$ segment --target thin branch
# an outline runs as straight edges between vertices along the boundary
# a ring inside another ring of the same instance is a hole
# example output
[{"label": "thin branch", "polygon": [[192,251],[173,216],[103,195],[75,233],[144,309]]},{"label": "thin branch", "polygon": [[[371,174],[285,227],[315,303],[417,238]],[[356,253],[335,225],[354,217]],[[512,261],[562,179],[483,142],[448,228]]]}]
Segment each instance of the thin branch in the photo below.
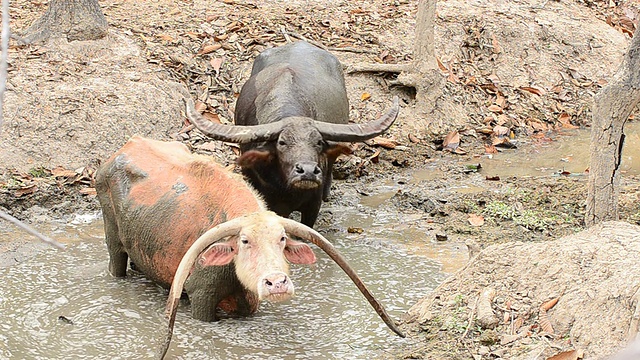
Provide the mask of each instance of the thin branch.
[{"label": "thin branch", "polygon": [[2,0],[2,31],[0,37],[0,46],[1,50],[0,61],[0,133],[2,132],[3,118],[3,114],[4,96],[6,88],[8,53],[8,47],[10,35],[9,22],[9,0]]},{"label": "thin branch", "polygon": [[350,73],[363,72],[378,72],[399,73],[410,70],[411,65],[407,64],[387,64],[373,63],[371,64],[354,64],[346,66],[346,72],[350,74]]},{"label": "thin branch", "polygon": [[[10,222],[24,230],[29,233],[37,237],[42,241],[52,246],[56,247],[63,250],[66,246],[44,235],[10,215],[9,215],[2,211],[0,211],[0,218]],[[2,1],[8,1],[4,0]]]},{"label": "thin branch", "polygon": [[291,43],[292,41],[289,36],[283,24],[282,26],[281,24],[280,29],[283,35],[284,36],[287,43]]},{"label": "thin branch", "polygon": [[344,52],[360,53],[373,54],[377,54],[380,52],[375,50],[369,49],[362,49],[350,47],[329,47],[328,49],[329,51]]},{"label": "thin branch", "polygon": [[311,40],[310,40],[306,38],[302,35],[297,33],[289,32],[288,32],[290,36],[294,37],[300,40],[302,40],[311,44],[315,46],[324,50],[327,50],[327,47],[321,43]]},{"label": "thin branch", "polygon": [[477,306],[481,296],[479,295],[476,299],[475,303],[472,309],[467,326],[464,332],[460,338],[461,341],[465,338],[474,322],[476,313]]}]

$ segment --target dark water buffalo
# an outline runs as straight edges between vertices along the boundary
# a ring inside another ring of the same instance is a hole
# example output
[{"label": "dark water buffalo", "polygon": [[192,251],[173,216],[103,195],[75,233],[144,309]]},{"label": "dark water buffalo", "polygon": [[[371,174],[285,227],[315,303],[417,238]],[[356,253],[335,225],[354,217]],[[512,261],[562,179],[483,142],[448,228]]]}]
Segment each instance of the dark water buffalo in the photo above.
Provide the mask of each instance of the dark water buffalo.
[{"label": "dark water buffalo", "polygon": [[206,157],[191,154],[185,145],[177,142],[163,142],[134,137],[101,166],[96,173],[96,189],[103,213],[107,247],[110,256],[109,270],[113,276],[125,277],[128,259],[148,278],[167,288],[173,283],[168,307],[170,322],[167,344],[170,339],[179,298],[184,287],[190,299],[193,318],[211,322],[217,319],[216,309],[248,316],[256,311],[261,300],[281,301],[294,295],[294,286],[289,277],[289,263],[308,264],[315,262],[315,256],[309,245],[291,239],[288,234],[298,236],[315,244],[328,254],[349,276],[385,322],[396,333],[401,334],[383,308],[366,288],[355,272],[329,242],[311,228],[268,211],[260,196],[239,176],[228,171]]},{"label": "dark water buffalo", "polygon": [[242,154],[238,160],[244,174],[264,197],[270,209],[287,218],[293,211],[300,211],[302,223],[312,227],[316,221],[322,200],[328,199],[331,184],[333,163],[338,156],[349,151],[347,146],[335,142],[363,141],[379,135],[388,129],[395,120],[399,110],[397,97],[392,108],[378,120],[363,124],[349,124],[349,107],[342,68],[337,58],[328,52],[304,42],[298,42],[266,50],[255,59],[250,77],[243,87],[236,104],[235,117],[235,126],[217,124],[204,120],[194,108],[192,101],[187,100],[187,114],[190,121],[206,135],[218,140],[240,143]]}]

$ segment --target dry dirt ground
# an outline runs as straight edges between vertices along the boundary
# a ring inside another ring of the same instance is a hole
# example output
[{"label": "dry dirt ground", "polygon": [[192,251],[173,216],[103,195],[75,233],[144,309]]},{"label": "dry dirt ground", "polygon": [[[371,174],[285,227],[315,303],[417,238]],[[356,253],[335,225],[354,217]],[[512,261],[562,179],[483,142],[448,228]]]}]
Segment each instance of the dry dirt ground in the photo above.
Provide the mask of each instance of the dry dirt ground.
[{"label": "dry dirt ground", "polygon": [[[583,262],[590,244],[579,239],[601,239],[604,245],[638,231],[625,225],[607,227],[611,238],[593,233],[552,241],[583,229],[586,176],[486,179],[484,174],[459,165],[496,152],[554,141],[556,133],[589,126],[592,95],[610,80],[621,60],[637,22],[638,4],[632,1],[451,1],[438,1],[435,45],[443,76],[447,78],[444,101],[453,101],[465,109],[464,127],[433,129],[415,109],[412,90],[390,86],[394,77],[388,74],[346,74],[352,120],[359,123],[376,117],[390,105],[393,94],[401,97],[401,115],[384,139],[354,146],[354,154],[341,159],[337,167],[334,193],[330,201],[340,202],[344,193],[375,193],[377,186],[393,176],[406,177],[437,162],[439,174],[430,181],[398,192],[384,206],[416,215],[434,234],[446,234],[448,241],[471,241],[470,246],[485,251],[413,309],[405,324],[413,336],[424,337],[424,347],[398,350],[392,357],[481,359],[510,358],[544,359],[563,350],[579,349],[587,359],[600,358],[621,349],[636,302],[630,297],[640,285],[624,281],[637,275],[621,276],[615,285],[602,281],[605,275],[617,277],[627,250],[612,245],[607,274],[589,275],[582,266],[547,269],[573,256]],[[110,37],[101,41],[68,43],[62,39],[39,45],[11,47],[8,87],[0,145],[0,206],[13,215],[36,224],[99,208],[91,184],[94,168],[134,134],[165,140],[176,139],[227,164],[233,163],[238,148],[207,140],[184,119],[182,97],[192,95],[206,105],[205,116],[224,123],[232,121],[235,97],[250,70],[252,59],[263,49],[303,38],[330,49],[345,65],[367,62],[399,63],[410,62],[417,1],[235,1],[110,1],[100,1],[110,26]],[[640,179],[624,175],[621,199],[621,220],[640,224]],[[20,32],[44,12],[48,2],[17,0],[11,3],[12,28]],[[478,324],[482,292],[492,287],[497,293],[487,305],[500,324],[486,328]],[[539,321],[541,303],[559,296],[558,308],[547,309],[553,332]],[[484,190],[465,194],[450,190],[452,184],[474,184]],[[572,307],[565,294],[578,295],[584,290],[591,300]],[[586,284],[571,294],[570,279],[579,279]],[[19,241],[2,245],[3,252],[18,251]],[[603,305],[611,298],[620,301],[614,311]],[[547,262],[555,263],[536,273],[531,268]],[[612,327],[592,331],[604,319]],[[330,216],[321,213],[321,224],[330,222]],[[564,282],[553,282],[559,272]]]}]

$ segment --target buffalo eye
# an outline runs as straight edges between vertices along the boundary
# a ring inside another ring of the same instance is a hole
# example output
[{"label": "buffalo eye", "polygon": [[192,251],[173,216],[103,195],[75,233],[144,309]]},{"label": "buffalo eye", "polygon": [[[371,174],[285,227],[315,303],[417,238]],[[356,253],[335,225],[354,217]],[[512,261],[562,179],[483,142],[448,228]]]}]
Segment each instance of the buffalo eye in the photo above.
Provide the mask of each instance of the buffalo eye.
[{"label": "buffalo eye", "polygon": [[282,242],[286,242],[286,236],[281,236],[283,237],[279,240]]},{"label": "buffalo eye", "polygon": [[288,144],[283,140],[279,140],[278,143],[279,144],[277,145],[284,146]]},{"label": "buffalo eye", "polygon": [[248,239],[244,238],[242,238],[241,241],[243,244],[247,244],[249,243]]}]

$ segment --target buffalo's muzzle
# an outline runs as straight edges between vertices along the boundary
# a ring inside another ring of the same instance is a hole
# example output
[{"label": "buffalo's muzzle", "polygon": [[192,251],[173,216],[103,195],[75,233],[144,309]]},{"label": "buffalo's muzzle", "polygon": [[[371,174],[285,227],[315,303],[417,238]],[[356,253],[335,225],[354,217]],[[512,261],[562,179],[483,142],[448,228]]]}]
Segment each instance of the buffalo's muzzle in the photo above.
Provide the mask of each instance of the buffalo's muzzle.
[{"label": "buffalo's muzzle", "polygon": [[322,181],[322,170],[317,163],[313,162],[297,162],[291,174],[291,178],[290,183],[292,187],[300,189],[312,189],[316,188],[321,185]]},{"label": "buffalo's muzzle", "polygon": [[273,273],[263,278],[259,285],[259,298],[275,302],[283,301],[289,299],[294,293],[294,287],[292,282],[286,273]]}]

